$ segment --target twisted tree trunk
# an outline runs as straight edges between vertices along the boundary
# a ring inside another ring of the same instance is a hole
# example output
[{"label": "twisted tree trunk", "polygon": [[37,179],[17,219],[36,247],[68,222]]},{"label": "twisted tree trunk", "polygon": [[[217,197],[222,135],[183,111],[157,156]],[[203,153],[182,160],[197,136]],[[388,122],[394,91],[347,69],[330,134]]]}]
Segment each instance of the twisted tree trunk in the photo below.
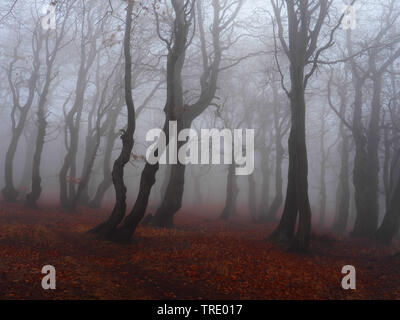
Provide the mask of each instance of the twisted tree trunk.
[{"label": "twisted tree trunk", "polygon": [[90,231],[93,233],[98,234],[100,238],[110,239],[117,226],[122,220],[125,214],[126,208],[126,187],[124,183],[124,167],[129,161],[134,144],[134,140],[133,136],[135,131],[136,124],[135,117],[135,109],[132,94],[132,61],[130,49],[132,22],[132,14],[134,2],[130,0],[128,4],[126,16],[126,23],[124,39],[125,73],[125,97],[128,116],[127,128],[123,133],[121,137],[122,143],[121,153],[114,163],[112,173],[112,178],[115,191],[115,204],[111,214],[107,220]]}]

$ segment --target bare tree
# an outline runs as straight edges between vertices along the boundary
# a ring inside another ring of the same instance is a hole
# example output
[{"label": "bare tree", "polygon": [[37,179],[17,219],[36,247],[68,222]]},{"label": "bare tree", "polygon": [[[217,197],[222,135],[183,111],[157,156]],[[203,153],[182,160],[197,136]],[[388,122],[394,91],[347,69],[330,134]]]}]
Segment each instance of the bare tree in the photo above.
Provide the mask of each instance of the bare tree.
[{"label": "bare tree", "polygon": [[[333,45],[334,34],[343,19],[343,15],[329,33],[326,43],[318,47],[322,28],[328,18],[330,9],[333,1],[326,0],[314,1],[301,0],[295,1],[271,0],[278,29],[277,33],[282,47],[290,63],[290,77],[291,87],[290,91],[285,90],[290,100],[291,120],[291,129],[289,139],[289,162],[288,183],[285,206],[279,226],[278,226],[269,239],[281,242],[291,242],[291,249],[297,251],[307,251],[310,243],[311,227],[311,211],[308,193],[308,164],[306,144],[305,123],[306,104],[305,97],[305,90],[310,79],[318,67],[320,55]],[[282,12],[285,7],[287,12],[287,39],[285,35],[285,26]],[[296,236],[295,231],[297,216],[299,216]],[[309,71],[305,69],[310,66]]]},{"label": "bare tree", "polygon": [[349,94],[348,85],[348,73],[346,69],[344,71],[344,77],[336,76],[336,80],[335,83],[337,95],[339,96],[339,111],[335,108],[331,98],[331,84],[333,81],[333,77],[331,76],[328,82],[328,93],[327,93],[329,105],[339,116],[341,120],[339,127],[340,145],[339,149],[340,159],[340,167],[339,180],[337,185],[336,198],[335,218],[333,226],[333,231],[338,234],[342,235],[345,233],[348,223],[350,211],[350,186],[349,182],[350,170],[350,165],[349,161],[350,155],[350,129],[345,125],[346,121],[346,109],[348,109]]},{"label": "bare tree", "polygon": [[[15,188],[13,174],[14,173],[13,166],[14,159],[18,144],[22,133],[30,110],[34,102],[36,86],[40,76],[39,76],[41,61],[40,56],[43,44],[43,35],[41,30],[40,23],[36,23],[35,28],[32,33],[32,51],[33,55],[32,66],[28,80],[25,80],[20,72],[16,72],[17,63],[19,59],[21,40],[21,34],[17,34],[17,43],[14,48],[13,53],[13,58],[7,70],[8,82],[12,94],[13,104],[11,115],[12,133],[11,140],[6,154],[5,165],[5,186],[2,191],[5,201],[10,202],[16,202],[18,197],[18,192]],[[21,103],[21,91],[25,86],[27,91],[25,103]]]},{"label": "bare tree", "polygon": [[90,231],[96,234],[103,238],[109,238],[112,233],[124,217],[126,209],[126,187],[124,183],[124,167],[129,162],[134,144],[134,134],[136,126],[135,112],[135,108],[132,95],[132,69],[131,46],[132,15],[134,3],[134,0],[129,0],[126,12],[126,19],[124,39],[125,74],[125,96],[127,112],[127,125],[126,130],[123,130],[121,135],[122,145],[121,153],[114,163],[112,173],[112,178],[115,191],[115,204],[112,212],[107,221],[104,222]]},{"label": "bare tree", "polygon": [[64,110],[65,122],[65,143],[67,151],[59,174],[60,194],[60,207],[71,210],[71,206],[76,196],[76,159],[79,142],[79,137],[85,94],[87,89],[89,73],[98,52],[99,38],[101,34],[104,20],[100,23],[95,24],[97,17],[95,10],[92,6],[87,6],[82,2],[81,24],[80,29],[76,31],[80,36],[80,42],[79,46],[80,60],[79,69],[76,81],[73,104],[69,111]]},{"label": "bare tree", "polygon": [[[172,32],[168,41],[160,32],[159,17],[157,12],[157,8],[154,4],[154,12],[156,16],[157,29],[159,37],[165,43],[168,50],[167,63],[167,100],[164,107],[165,119],[163,129],[166,134],[167,144],[169,140],[169,121],[176,119],[179,110],[183,108],[182,70],[184,65],[186,51],[191,41],[189,37],[190,26],[193,20],[194,2],[179,0],[171,0],[172,5],[175,15]],[[130,214],[126,216],[122,224],[114,233],[113,238],[117,241],[125,242],[130,240],[136,228],[144,216],[148,203],[151,190],[155,182],[155,177],[159,167],[159,163],[151,164],[147,162],[143,170],[141,176],[138,196]]]},{"label": "bare tree", "polygon": [[[36,138],[35,149],[33,157],[32,172],[32,182],[31,191],[26,198],[26,205],[32,208],[37,208],[37,201],[40,197],[42,191],[41,182],[40,166],[43,148],[45,141],[47,125],[46,114],[46,108],[47,100],[51,84],[56,75],[53,71],[57,55],[63,44],[63,40],[65,36],[67,23],[71,10],[71,8],[75,1],[66,5],[65,14],[64,12],[63,22],[60,28],[55,30],[53,49],[50,49],[50,39],[53,31],[49,29],[46,33],[44,42],[46,50],[45,59],[45,63],[46,69],[44,83],[39,93],[39,99],[37,112],[38,130]],[[61,2],[57,5],[61,8],[65,4]]]}]

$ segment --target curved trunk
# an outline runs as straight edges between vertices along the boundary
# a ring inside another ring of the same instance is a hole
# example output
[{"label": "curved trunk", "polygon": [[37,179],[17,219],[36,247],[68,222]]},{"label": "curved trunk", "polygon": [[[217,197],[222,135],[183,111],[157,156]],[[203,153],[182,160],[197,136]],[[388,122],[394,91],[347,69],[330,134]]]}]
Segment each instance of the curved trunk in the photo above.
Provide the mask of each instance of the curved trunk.
[{"label": "curved trunk", "polygon": [[115,191],[115,204],[111,214],[107,220],[90,231],[97,234],[102,238],[109,239],[114,231],[125,215],[126,207],[126,187],[124,183],[124,167],[129,162],[134,143],[135,121],[135,109],[132,94],[132,61],[130,49],[130,45],[132,22],[133,1],[129,1],[128,4],[126,16],[126,25],[124,39],[125,73],[125,96],[128,118],[127,129],[123,133],[121,137],[122,143],[121,153],[114,163],[112,173],[112,178]]},{"label": "curved trunk", "polygon": [[[85,162],[83,173],[77,189],[76,196],[72,199],[70,209],[75,211],[77,206],[83,199],[84,194],[88,191],[87,189],[95,161],[97,152],[100,144],[101,136],[98,132],[94,138],[94,141],[90,141],[90,145],[87,147],[91,150],[88,151],[88,157]],[[87,196],[86,199],[87,201]]]},{"label": "curved trunk", "polygon": [[[279,241],[290,241],[292,250],[300,252],[308,251],[311,233],[311,211],[308,194],[308,165],[306,143],[305,116],[304,77],[304,67],[301,65],[296,65],[292,63],[290,69],[292,88],[290,94],[291,116],[291,130],[289,140],[289,167],[287,196],[285,202],[285,208],[279,225],[270,238]],[[299,213],[299,218],[297,232],[293,238],[294,230],[296,225],[297,213]]]},{"label": "curved trunk", "polygon": [[13,131],[11,140],[6,154],[5,161],[5,187],[1,190],[5,201],[10,202],[16,202],[18,199],[18,191],[15,189],[13,175],[13,166],[16,150],[25,125],[29,109],[30,108],[24,107],[26,108],[22,109],[18,125]]},{"label": "curved trunk", "polygon": [[143,171],[142,171],[138,196],[136,200],[133,208],[129,215],[125,218],[121,226],[113,232],[112,238],[116,241],[125,243],[129,242],[134,232],[141,221],[145,215],[148,204],[150,194],[153,186],[156,180],[155,177],[157,172],[159,168],[159,164],[152,165],[147,162]]},{"label": "curved trunk", "polygon": [[69,147],[67,145],[67,150],[62,167],[59,174],[60,194],[60,206],[65,209],[69,209],[71,205],[71,200],[75,197],[76,169],[76,157],[78,149],[79,139],[79,131],[82,112],[84,93],[83,87],[81,88],[76,98],[74,105],[68,114],[66,122],[66,129],[65,134],[70,136]]},{"label": "curved trunk", "polygon": [[45,84],[41,93],[39,101],[37,114],[38,122],[38,130],[36,139],[35,150],[33,158],[32,173],[32,181],[31,192],[27,195],[25,205],[32,208],[37,208],[37,202],[41,195],[42,190],[41,183],[41,179],[40,168],[43,149],[45,142],[46,131],[47,127],[46,114],[46,103],[49,90],[52,79],[51,77],[52,69],[53,64],[55,60],[55,56],[53,56],[47,65],[47,68]]},{"label": "curved trunk", "polygon": [[349,219],[350,205],[350,191],[349,178],[348,178],[350,174],[349,169],[349,155],[348,151],[349,147],[349,140],[345,132],[343,137],[342,135],[341,158],[341,166],[338,186],[337,187],[336,212],[336,219],[333,227],[333,231],[338,234],[344,234],[346,230],[347,224]]},{"label": "curved trunk", "polygon": [[286,193],[286,197],[283,211],[280,222],[278,226],[270,236],[269,239],[273,241],[280,242],[284,243],[289,241],[293,238],[295,230],[297,215],[297,208],[296,187],[295,183],[296,177],[296,170],[294,164],[293,158],[295,157],[295,133],[292,125],[290,132],[288,142],[288,152],[289,156],[288,175],[288,181]]},{"label": "curved trunk", "polygon": [[25,205],[32,208],[37,208],[37,202],[39,199],[42,191],[40,169],[41,159],[43,148],[45,141],[47,122],[45,118],[44,110],[45,102],[40,104],[38,112],[38,131],[36,141],[36,146],[34,155],[33,159],[32,178],[32,183],[31,192],[27,195]]},{"label": "curved trunk", "polygon": [[194,202],[196,205],[201,206],[203,203],[203,195],[201,185],[201,176],[196,176],[195,172],[194,174],[194,170],[192,167],[191,174],[192,172],[192,177],[194,192],[194,198],[195,196]]}]

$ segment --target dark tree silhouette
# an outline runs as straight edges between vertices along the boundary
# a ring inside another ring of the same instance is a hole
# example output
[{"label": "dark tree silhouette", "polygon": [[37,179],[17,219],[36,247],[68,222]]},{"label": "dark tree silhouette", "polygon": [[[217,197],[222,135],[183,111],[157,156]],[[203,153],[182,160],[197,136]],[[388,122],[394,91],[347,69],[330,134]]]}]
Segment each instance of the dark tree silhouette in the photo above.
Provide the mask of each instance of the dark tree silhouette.
[{"label": "dark tree silhouette", "polygon": [[[288,184],[285,205],[280,224],[270,237],[271,240],[282,242],[289,242],[292,250],[302,252],[308,250],[311,232],[311,211],[308,193],[308,164],[306,144],[305,119],[306,108],[305,91],[308,82],[318,66],[320,55],[333,45],[334,34],[343,19],[343,14],[338,23],[332,28],[324,45],[318,47],[320,40],[321,30],[328,17],[329,10],[333,1],[326,0],[316,1],[299,0],[295,1],[285,1],[271,0],[274,11],[275,22],[278,27],[278,36],[282,47],[290,63],[290,77],[291,89],[286,91],[290,101],[291,119],[291,127],[288,145],[289,157]],[[283,22],[282,10],[286,7],[287,14],[287,38],[285,38],[285,26]],[[297,232],[295,232],[297,218],[299,216]],[[310,66],[310,70],[306,70],[306,66]]]},{"label": "dark tree silhouette", "polygon": [[135,108],[132,95],[132,70],[131,45],[132,15],[134,3],[134,0],[129,0],[127,8],[124,41],[125,73],[125,95],[127,114],[127,125],[126,130],[122,130],[121,138],[122,142],[122,148],[119,156],[114,163],[112,173],[112,178],[115,191],[115,203],[111,214],[107,220],[90,231],[96,234],[101,238],[109,239],[115,229],[122,220],[125,214],[126,208],[126,187],[124,183],[124,167],[129,162],[134,144],[134,134],[136,125],[135,114]]}]

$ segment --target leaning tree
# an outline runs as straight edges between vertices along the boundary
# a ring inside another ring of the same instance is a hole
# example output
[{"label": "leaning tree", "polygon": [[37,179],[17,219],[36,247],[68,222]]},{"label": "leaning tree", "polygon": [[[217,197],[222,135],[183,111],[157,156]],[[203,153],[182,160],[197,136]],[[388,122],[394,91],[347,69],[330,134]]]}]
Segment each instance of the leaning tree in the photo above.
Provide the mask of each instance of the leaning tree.
[{"label": "leaning tree", "polygon": [[[278,37],[281,47],[289,61],[290,89],[286,89],[283,77],[283,70],[279,67],[282,78],[282,84],[290,101],[291,119],[291,126],[288,144],[289,161],[288,176],[288,183],[284,210],[279,225],[270,237],[271,240],[290,244],[290,249],[301,252],[307,250],[309,246],[311,233],[311,211],[308,190],[308,161],[306,143],[306,111],[305,90],[310,79],[317,69],[323,52],[330,48],[334,43],[334,34],[341,24],[344,14],[334,26],[330,26],[330,13],[333,8],[333,0],[327,0],[312,1],[306,0],[271,0],[274,14],[274,38]],[[327,34],[327,39],[321,45],[323,34],[322,29],[332,27]],[[276,60],[279,66],[279,61],[275,50]],[[298,216],[298,226],[296,231],[296,224]]]}]

